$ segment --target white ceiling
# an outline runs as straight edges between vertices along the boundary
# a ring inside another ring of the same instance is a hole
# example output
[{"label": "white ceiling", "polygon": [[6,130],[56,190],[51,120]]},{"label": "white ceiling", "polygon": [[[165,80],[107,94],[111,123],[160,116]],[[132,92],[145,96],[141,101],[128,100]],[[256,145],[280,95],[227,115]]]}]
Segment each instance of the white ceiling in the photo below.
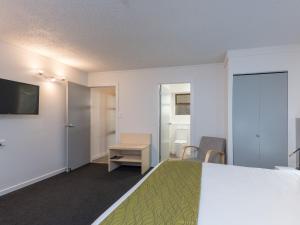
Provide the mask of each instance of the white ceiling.
[{"label": "white ceiling", "polygon": [[3,41],[22,46],[46,56],[52,57],[60,61],[88,72],[97,71],[134,69],[138,68],[185,65],[218,62],[222,62],[227,49],[245,48],[289,44],[295,44],[300,42],[300,0],[294,0],[38,0],[0,0],[0,37]]}]

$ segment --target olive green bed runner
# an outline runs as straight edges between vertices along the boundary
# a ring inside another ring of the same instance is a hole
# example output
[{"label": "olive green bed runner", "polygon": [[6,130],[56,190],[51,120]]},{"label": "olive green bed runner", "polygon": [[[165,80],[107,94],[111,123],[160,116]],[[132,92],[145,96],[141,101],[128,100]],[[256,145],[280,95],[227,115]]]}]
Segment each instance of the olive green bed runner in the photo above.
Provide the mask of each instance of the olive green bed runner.
[{"label": "olive green bed runner", "polygon": [[191,161],[173,161],[169,160],[162,163],[145,181],[100,224],[103,225],[179,225],[197,225],[198,213],[200,189],[201,165],[199,162]]}]

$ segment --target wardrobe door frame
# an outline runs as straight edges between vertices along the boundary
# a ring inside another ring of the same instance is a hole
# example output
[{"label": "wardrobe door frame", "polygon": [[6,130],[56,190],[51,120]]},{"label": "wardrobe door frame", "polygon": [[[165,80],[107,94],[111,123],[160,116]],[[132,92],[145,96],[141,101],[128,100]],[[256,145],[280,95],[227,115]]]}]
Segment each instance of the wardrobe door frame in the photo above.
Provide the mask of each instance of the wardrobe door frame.
[{"label": "wardrobe door frame", "polygon": [[[239,163],[238,164],[236,155],[237,153],[236,146],[237,148],[236,141],[236,131],[237,127],[236,122],[236,106],[235,104],[236,100],[237,81],[237,77],[252,76],[257,76],[257,80],[258,82],[263,76],[261,75],[268,75],[273,76],[271,75],[281,74],[286,76],[286,87],[282,90],[286,91],[286,99],[285,103],[286,103],[285,109],[286,117],[285,122],[283,122],[285,125],[283,129],[286,130],[281,134],[285,134],[285,138],[283,145],[286,145],[286,159],[277,164],[279,164],[282,166],[287,166],[288,164],[288,72],[286,71],[281,71],[279,72],[260,73],[246,74],[234,74],[233,77],[233,83],[232,106],[232,140],[233,146],[232,150],[233,154],[233,164],[236,165],[241,165],[241,163]],[[267,154],[261,152],[262,150],[260,144],[261,144],[261,140],[260,139],[264,137],[260,137],[262,132],[261,122],[259,121],[258,122],[256,138],[259,140],[259,145],[258,149],[259,153],[259,161],[258,163],[254,163],[252,166],[257,167],[263,167],[261,159],[262,156]],[[262,114],[261,103],[261,99],[262,97],[260,92],[259,95],[259,99],[258,106],[257,106],[259,110],[259,119],[260,121],[260,117]],[[263,92],[260,90],[263,90],[261,86],[259,86],[256,91]],[[250,166],[252,165],[243,165],[246,166]],[[262,76],[262,77],[258,77],[258,76]],[[254,146],[249,146],[252,147]]]}]

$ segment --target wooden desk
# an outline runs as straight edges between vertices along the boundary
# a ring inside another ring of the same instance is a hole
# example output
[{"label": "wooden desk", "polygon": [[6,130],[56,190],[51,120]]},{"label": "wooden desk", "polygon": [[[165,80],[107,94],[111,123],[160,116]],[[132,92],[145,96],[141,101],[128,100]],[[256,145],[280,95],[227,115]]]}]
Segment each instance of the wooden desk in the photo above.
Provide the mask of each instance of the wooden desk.
[{"label": "wooden desk", "polygon": [[[121,165],[126,165],[141,166],[141,174],[144,174],[150,167],[150,145],[148,144],[117,144],[119,145],[114,145],[109,147],[109,149],[108,168],[109,172],[117,168]],[[122,156],[122,158],[117,159],[113,159],[111,158],[115,156]]]}]

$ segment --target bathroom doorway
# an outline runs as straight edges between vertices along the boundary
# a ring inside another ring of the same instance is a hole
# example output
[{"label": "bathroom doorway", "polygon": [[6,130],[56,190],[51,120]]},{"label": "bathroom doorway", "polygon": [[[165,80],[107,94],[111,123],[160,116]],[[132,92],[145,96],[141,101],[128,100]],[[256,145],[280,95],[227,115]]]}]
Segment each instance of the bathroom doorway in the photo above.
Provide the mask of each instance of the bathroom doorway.
[{"label": "bathroom doorway", "polygon": [[160,84],[160,121],[159,125],[160,127],[159,131],[160,135],[159,141],[160,147],[160,161],[171,159],[180,159],[182,156],[184,147],[190,144],[190,136],[191,108],[191,87],[190,83],[178,83],[174,84]]},{"label": "bathroom doorway", "polygon": [[105,86],[103,87],[99,87],[91,88],[91,161],[95,163],[108,163],[108,147],[116,143],[116,121],[117,109],[116,86]]}]

